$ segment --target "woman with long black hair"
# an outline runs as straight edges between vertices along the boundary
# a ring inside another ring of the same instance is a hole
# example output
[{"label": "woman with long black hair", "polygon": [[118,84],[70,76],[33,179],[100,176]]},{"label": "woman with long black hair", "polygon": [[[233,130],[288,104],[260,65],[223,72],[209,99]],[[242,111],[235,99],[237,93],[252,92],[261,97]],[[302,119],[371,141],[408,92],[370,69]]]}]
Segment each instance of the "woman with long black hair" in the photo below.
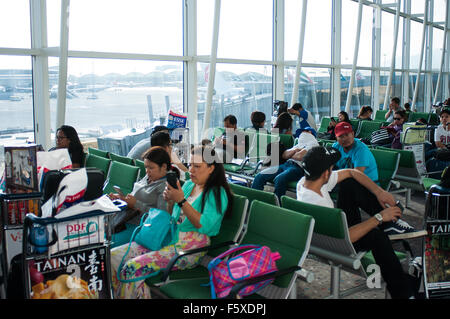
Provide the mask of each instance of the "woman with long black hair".
[{"label": "woman with long black hair", "polygon": [[83,147],[81,143],[76,130],[71,126],[63,125],[57,129],[56,134],[56,147],[50,150],[67,148],[71,159],[73,168],[79,168],[84,166],[84,158]]},{"label": "woman with long black hair", "polygon": [[[128,248],[128,244],[113,249],[111,255],[113,287],[115,298],[134,299],[147,299],[151,297],[149,287],[140,278],[166,267],[174,255],[179,251],[207,246],[210,242],[210,237],[218,234],[224,217],[226,218],[231,214],[232,206],[232,194],[227,182],[223,165],[217,156],[215,150],[209,146],[199,146],[192,149],[189,172],[191,179],[186,181],[181,188],[179,181],[177,183],[177,188],[172,187],[167,183],[163,196],[168,205],[168,211],[179,223],[175,237],[174,244],[164,247],[158,251],[151,251],[133,242],[123,267],[118,275],[129,282],[125,283],[117,279],[117,273],[119,265]],[[175,269],[185,269],[195,267],[204,253],[182,257],[175,265]]]}]

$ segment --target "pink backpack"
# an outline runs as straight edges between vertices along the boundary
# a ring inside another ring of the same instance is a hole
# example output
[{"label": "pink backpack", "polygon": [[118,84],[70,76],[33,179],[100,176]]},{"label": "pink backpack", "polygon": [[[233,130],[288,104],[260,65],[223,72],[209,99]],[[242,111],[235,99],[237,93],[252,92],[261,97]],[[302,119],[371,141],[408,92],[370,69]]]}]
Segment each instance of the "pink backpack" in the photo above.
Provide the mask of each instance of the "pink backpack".
[{"label": "pink backpack", "polygon": [[[208,268],[210,276],[211,295],[213,299],[226,297],[232,288],[237,282],[277,271],[277,267],[275,261],[281,258],[278,252],[273,253],[268,246],[246,245],[241,245],[226,251],[215,258],[208,264]],[[265,281],[252,285],[246,287],[239,291],[238,296],[246,296],[254,293],[271,283],[275,279],[270,279]],[[247,250],[227,260],[222,260],[223,258],[241,250]]]}]

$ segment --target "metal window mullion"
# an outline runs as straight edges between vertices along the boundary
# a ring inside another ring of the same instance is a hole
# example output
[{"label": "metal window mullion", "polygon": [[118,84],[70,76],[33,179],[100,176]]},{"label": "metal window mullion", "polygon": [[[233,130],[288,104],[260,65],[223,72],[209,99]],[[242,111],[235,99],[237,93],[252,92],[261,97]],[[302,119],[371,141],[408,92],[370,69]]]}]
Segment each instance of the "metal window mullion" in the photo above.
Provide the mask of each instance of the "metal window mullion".
[{"label": "metal window mullion", "polygon": [[68,54],[69,21],[70,0],[62,0],[61,5],[61,14],[60,37],[60,45],[59,68],[58,88],[57,99],[56,122],[56,129],[65,123],[66,105],[66,90],[67,76]]},{"label": "metal window mullion", "polygon": [[[48,56],[41,54],[32,56],[33,92],[34,131],[35,135],[35,140],[37,144],[41,144],[46,150],[50,147],[50,117],[49,94],[48,58]],[[30,0],[31,24],[32,50],[40,50],[47,47],[46,1],[42,0],[36,1]]]},{"label": "metal window mullion", "polygon": [[436,105],[439,91],[441,84],[440,86],[444,65],[447,64],[448,66],[448,62],[444,63],[449,60],[445,58],[448,57],[448,50],[447,52],[446,48],[447,39],[448,31],[449,9],[449,0],[447,0],[446,3],[446,16],[445,21],[446,21],[444,33],[443,37],[442,52],[440,67],[434,96],[433,101],[433,105]]},{"label": "metal window mullion", "polygon": [[[402,46],[403,44],[402,57],[402,69],[405,71],[402,71],[402,94],[404,102],[410,101],[409,84],[410,55],[410,50],[411,20],[409,16],[404,19],[403,28],[403,39]],[[411,0],[405,0],[404,5],[405,3],[404,12],[405,10],[409,15],[411,11]]]},{"label": "metal window mullion", "polygon": [[428,71],[425,75],[425,90],[424,103],[424,107],[423,111],[426,112],[430,111],[431,107],[431,104],[433,96],[433,86],[432,75],[433,77],[432,68],[432,63],[433,41],[434,35],[433,25],[428,22],[433,22],[434,4],[434,0],[429,0],[428,14],[428,18],[426,22],[427,26],[427,30],[425,62],[425,70]]},{"label": "metal window mullion", "polygon": [[422,70],[422,64],[424,52],[426,29],[427,25],[426,24],[428,13],[428,0],[425,0],[425,7],[424,12],[425,14],[423,23],[423,27],[421,45],[420,57],[418,71],[415,85],[414,90],[413,101],[412,99],[411,108],[413,110],[415,110],[415,106],[417,98],[419,85],[420,81],[420,74]]},{"label": "metal window mullion", "polygon": [[273,26],[274,29],[273,34],[273,61],[276,63],[274,67],[275,70],[273,78],[274,80],[273,84],[274,100],[284,100],[284,91],[285,53],[285,0],[275,0],[274,3]]},{"label": "metal window mullion", "polygon": [[[447,58],[445,61],[445,69],[447,73],[444,77],[443,83],[444,87],[443,90],[443,97],[446,98],[450,96],[450,22],[448,18],[446,22],[447,34],[447,41],[446,48]],[[450,0],[447,0],[447,13],[450,19]]]},{"label": "metal window mullion", "polygon": [[306,20],[307,4],[307,0],[303,0],[302,5],[302,12],[300,28],[300,30],[298,52],[297,62],[293,88],[291,100],[291,106],[295,103],[297,102],[298,95],[298,91],[299,83],[301,75],[301,70],[303,55],[304,42],[305,32]]},{"label": "metal window mullion", "polygon": [[352,93],[353,90],[355,77],[357,61],[358,57],[359,47],[361,29],[362,11],[363,9],[362,0],[359,0],[358,13],[358,18],[357,25],[355,42],[352,69],[347,95],[345,110],[350,116],[350,108]]},{"label": "metal window mullion", "polygon": [[399,26],[399,16],[401,0],[397,0],[397,4],[395,20],[394,25],[394,40],[393,44],[391,60],[391,64],[389,74],[388,81],[385,94],[384,104],[383,109],[387,109],[388,104],[389,100],[389,95],[390,87],[392,83],[392,79],[395,66],[395,59],[397,47],[398,34]]},{"label": "metal window mullion", "polygon": [[[190,59],[184,62],[185,67],[183,76],[184,76],[183,86],[184,96],[184,112],[186,112],[188,117],[189,127],[191,131],[189,136],[193,139],[189,142],[197,144],[200,139],[199,134],[199,123],[197,113],[198,113],[197,74],[197,61],[194,59]],[[197,54],[197,0],[185,0],[183,13],[184,17],[184,26],[183,30],[184,44],[184,56],[195,57]]]},{"label": "metal window mullion", "polygon": [[332,90],[332,104],[330,112],[330,116],[336,114],[340,111],[341,103],[341,72],[342,68],[341,63],[341,46],[342,24],[342,0],[333,0],[333,26],[332,49],[332,62],[333,67]]},{"label": "metal window mullion", "polygon": [[218,42],[220,19],[220,14],[221,0],[215,0],[214,18],[213,29],[213,33],[211,51],[209,71],[207,93],[207,98],[206,102],[203,129],[204,133],[210,127],[210,123],[214,85],[216,69],[217,52],[218,46]]},{"label": "metal window mullion", "polygon": [[[373,29],[372,62],[373,71],[372,75],[374,80],[372,84],[373,93],[372,102],[372,106],[373,110],[380,110],[380,89],[381,69],[380,71],[381,63],[381,36],[382,12],[380,7],[375,7],[373,10]],[[377,0],[379,4],[382,0]]]}]

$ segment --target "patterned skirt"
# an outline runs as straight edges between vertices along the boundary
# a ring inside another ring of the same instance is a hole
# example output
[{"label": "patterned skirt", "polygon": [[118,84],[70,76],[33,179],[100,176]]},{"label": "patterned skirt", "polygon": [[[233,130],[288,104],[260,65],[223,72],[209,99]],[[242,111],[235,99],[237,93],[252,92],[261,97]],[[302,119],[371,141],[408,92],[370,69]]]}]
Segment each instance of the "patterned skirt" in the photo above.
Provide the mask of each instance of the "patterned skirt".
[{"label": "patterned skirt", "polygon": [[[180,232],[178,242],[173,245],[167,246],[158,251],[151,251],[142,246],[132,242],[131,246],[120,275],[120,278],[130,280],[141,277],[165,268],[177,251],[185,250],[203,247],[210,244],[210,240],[208,236],[197,232]],[[151,299],[149,287],[145,284],[145,280],[140,280],[126,283],[122,282],[117,279],[117,271],[122,259],[128,248],[129,244],[125,244],[111,250],[112,287],[113,285],[114,298],[121,299]],[[173,270],[182,270],[192,268],[199,264],[200,258],[204,256],[206,252],[183,257],[179,259],[175,265]]]}]

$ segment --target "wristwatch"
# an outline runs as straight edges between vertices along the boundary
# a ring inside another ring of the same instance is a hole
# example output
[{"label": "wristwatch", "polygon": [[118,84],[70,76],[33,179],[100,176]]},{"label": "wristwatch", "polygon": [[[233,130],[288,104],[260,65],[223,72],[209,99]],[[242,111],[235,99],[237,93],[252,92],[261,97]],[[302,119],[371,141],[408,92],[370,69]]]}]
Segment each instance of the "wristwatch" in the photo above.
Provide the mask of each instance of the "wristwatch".
[{"label": "wristwatch", "polygon": [[381,214],[379,213],[375,214],[374,216],[377,220],[379,223],[380,226],[383,222],[383,218]]},{"label": "wristwatch", "polygon": [[181,208],[183,205],[187,200],[184,198],[182,198],[184,199],[176,204]]}]

